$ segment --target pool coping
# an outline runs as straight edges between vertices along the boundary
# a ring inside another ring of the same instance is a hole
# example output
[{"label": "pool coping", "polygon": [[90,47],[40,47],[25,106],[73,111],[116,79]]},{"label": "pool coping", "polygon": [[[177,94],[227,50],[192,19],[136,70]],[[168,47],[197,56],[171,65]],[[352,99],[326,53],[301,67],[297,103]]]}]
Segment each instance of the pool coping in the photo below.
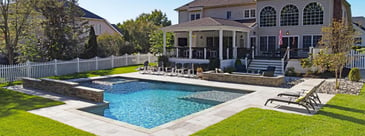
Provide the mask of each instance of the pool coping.
[{"label": "pool coping", "polygon": [[[190,79],[178,77],[167,77],[152,75],[145,75],[137,73],[130,73],[128,74],[122,74],[107,76],[96,77],[79,79],[70,81],[94,80],[103,78],[120,77],[167,82],[189,84],[203,86],[215,87],[239,90],[249,90],[254,92],[248,94],[221,104],[212,107],[189,115],[176,120],[172,121],[151,129],[147,129],[119,121],[114,120],[90,113],[78,110],[78,109],[98,105],[97,103],[92,103],[72,98],[66,98],[68,99],[72,99],[72,102],[65,102],[66,104],[62,106],[51,107],[30,111],[32,113],[50,118],[89,132],[99,135],[109,135],[113,134],[118,135],[122,134],[127,135],[189,135],[214,124],[223,120],[245,109],[253,107],[257,108],[277,110],[277,111],[293,113],[312,116],[312,114],[303,113],[295,111],[289,111],[276,108],[278,106],[270,106],[264,107],[263,104],[266,99],[275,96],[278,92],[287,91],[291,89],[280,88],[261,86],[227,83],[194,79]],[[316,79],[307,79],[302,83],[292,88],[300,88],[307,87],[314,83],[321,81]],[[57,115],[53,115],[54,111],[58,111],[71,117],[58,117]],[[321,96],[325,96],[324,103],[331,99],[334,95],[327,95],[321,94]],[[10,87],[10,89],[26,93],[31,90],[24,90]],[[47,97],[48,95],[55,96],[55,94],[46,93],[47,96],[39,95],[43,97]],[[87,122],[98,122],[93,124]]]}]

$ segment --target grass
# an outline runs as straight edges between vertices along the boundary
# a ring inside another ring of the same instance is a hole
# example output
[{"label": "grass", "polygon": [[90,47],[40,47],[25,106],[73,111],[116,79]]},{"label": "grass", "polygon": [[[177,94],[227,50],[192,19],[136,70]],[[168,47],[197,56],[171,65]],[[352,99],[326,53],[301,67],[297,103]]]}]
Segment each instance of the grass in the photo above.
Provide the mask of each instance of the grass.
[{"label": "grass", "polygon": [[90,72],[80,73],[68,75],[61,76],[57,76],[47,77],[53,79],[65,80],[72,79],[83,78],[99,76],[103,76],[117,74],[129,73],[133,72],[137,72],[137,70],[136,70],[139,66],[135,65],[137,66],[130,66],[117,68],[106,70],[99,70]]},{"label": "grass", "polygon": [[[27,111],[36,109],[64,104],[64,103],[43,98],[29,95],[9,90],[2,88],[0,88],[0,136],[5,135],[9,136],[13,135],[16,136],[20,135],[24,136],[29,135],[63,135],[67,136],[88,135],[94,135],[89,133],[82,131],[72,127],[50,119],[32,114]],[[70,79],[91,77],[98,76],[136,72],[136,68],[139,66],[127,66],[129,67],[124,67],[107,70],[101,70],[83,73],[74,74],[70,75],[50,77],[48,78],[64,80]],[[0,84],[0,87],[2,87],[21,84],[19,80],[18,82],[7,83],[5,84]]]},{"label": "grass", "polygon": [[[89,133],[88,133],[58,122],[50,119],[32,114],[25,111],[46,107],[60,105],[65,103],[43,98],[29,95],[9,90],[0,87],[0,136],[13,136],[42,135],[66,135],[64,136],[73,135],[94,135]],[[4,83],[0,86],[6,86]]]},{"label": "grass", "polygon": [[360,96],[338,94],[329,102],[314,116],[307,116],[285,113],[270,110],[266,110],[255,108],[251,108],[243,111],[223,121],[209,127],[192,135],[194,136],[219,136],[223,135],[225,136],[256,135],[268,135],[273,136],[278,135],[311,135],[315,136],[332,135],[341,135],[345,136],[354,135],[365,135],[365,86],[363,86]]}]

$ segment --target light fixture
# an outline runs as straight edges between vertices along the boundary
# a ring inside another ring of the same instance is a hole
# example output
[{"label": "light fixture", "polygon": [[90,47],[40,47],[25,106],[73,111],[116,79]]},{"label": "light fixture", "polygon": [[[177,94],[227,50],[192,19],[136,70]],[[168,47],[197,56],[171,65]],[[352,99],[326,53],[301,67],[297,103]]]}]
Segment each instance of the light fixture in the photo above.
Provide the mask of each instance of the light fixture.
[{"label": "light fixture", "polygon": [[290,34],[289,31],[286,31],[286,35],[289,35]]},{"label": "light fixture", "polygon": [[200,39],[203,39],[203,36],[200,36]]}]

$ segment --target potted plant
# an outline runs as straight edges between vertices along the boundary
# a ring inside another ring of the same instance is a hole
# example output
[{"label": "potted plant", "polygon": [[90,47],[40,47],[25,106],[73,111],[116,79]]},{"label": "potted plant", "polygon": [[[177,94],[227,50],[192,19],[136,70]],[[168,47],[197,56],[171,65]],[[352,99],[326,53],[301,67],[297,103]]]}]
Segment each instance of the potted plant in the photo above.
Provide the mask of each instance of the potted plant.
[{"label": "potted plant", "polygon": [[196,69],[197,75],[198,78],[202,78],[203,68],[201,67],[199,67]]}]

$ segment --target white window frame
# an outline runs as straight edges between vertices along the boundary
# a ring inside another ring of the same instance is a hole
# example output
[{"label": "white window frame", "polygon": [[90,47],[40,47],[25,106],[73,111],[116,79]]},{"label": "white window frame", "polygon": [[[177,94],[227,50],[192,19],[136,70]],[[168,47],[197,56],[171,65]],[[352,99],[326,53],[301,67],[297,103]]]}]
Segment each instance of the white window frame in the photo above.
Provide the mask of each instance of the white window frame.
[{"label": "white window frame", "polygon": [[189,15],[189,21],[193,21],[191,17],[191,15],[195,15],[194,21],[195,20],[197,20],[196,15],[199,14],[200,18],[199,19],[203,18],[202,17],[202,12],[190,12]]},{"label": "white window frame", "polygon": [[[252,9],[244,9],[243,12],[243,18],[246,19],[253,19],[257,17],[257,12],[255,8],[250,8]],[[252,17],[251,14],[252,16],[251,11],[254,10],[255,12],[255,17]],[[245,14],[247,10],[249,13],[249,17],[246,17]]]},{"label": "white window frame", "polygon": [[306,35],[302,35],[301,39],[302,37],[301,41],[302,39],[301,44],[302,42],[301,47],[302,48],[304,48],[304,42],[303,39],[304,41],[304,36],[310,36],[311,38],[311,46],[309,47],[314,47],[313,40],[314,42],[314,36],[322,36],[323,39],[323,35],[317,34],[304,34]]}]

